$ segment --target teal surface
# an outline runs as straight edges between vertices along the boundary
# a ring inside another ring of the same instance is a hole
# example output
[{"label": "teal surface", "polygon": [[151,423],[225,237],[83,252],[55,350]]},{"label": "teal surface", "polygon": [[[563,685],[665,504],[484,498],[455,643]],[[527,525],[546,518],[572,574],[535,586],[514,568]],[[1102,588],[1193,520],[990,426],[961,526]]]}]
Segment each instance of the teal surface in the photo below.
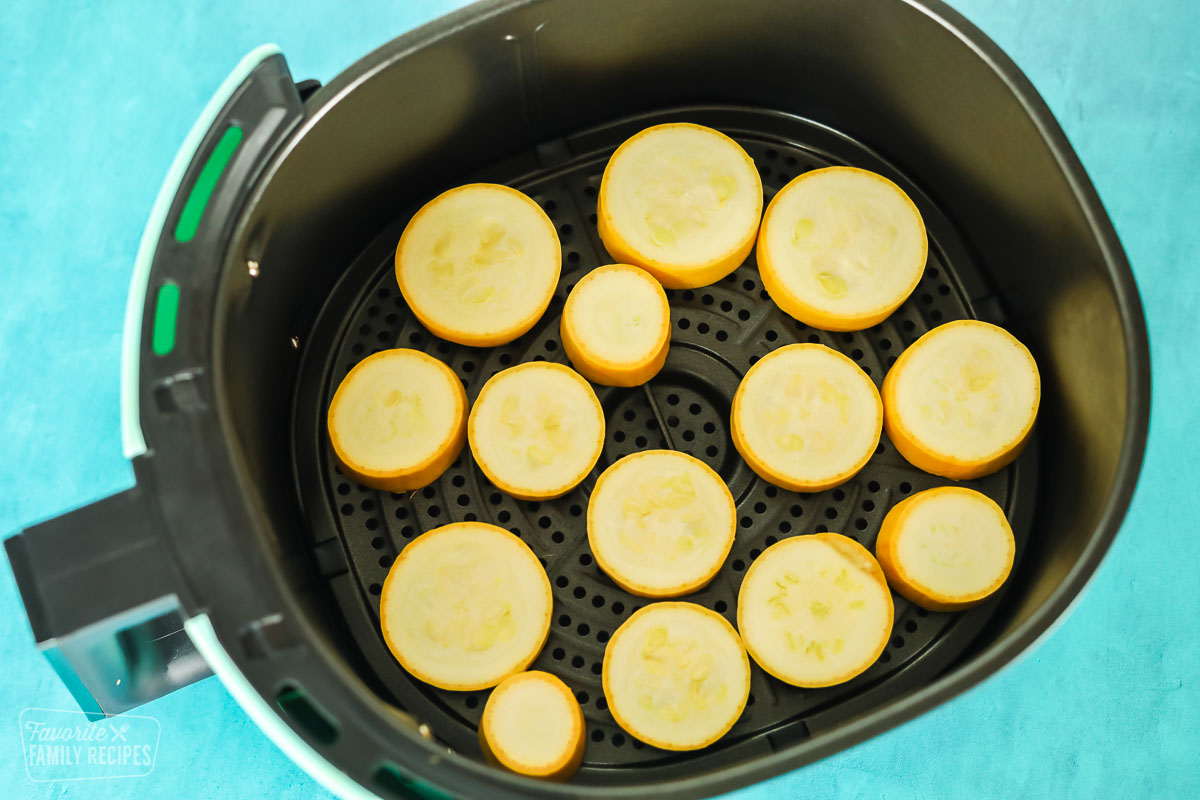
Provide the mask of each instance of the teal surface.
[{"label": "teal surface", "polygon": [[[1099,190],[1133,263],[1149,319],[1155,374],[1153,421],[1147,461],[1131,512],[1109,556],[1076,611],[1038,650],[975,689],[904,726],[810,767],[732,795],[740,800],[776,798],[1200,798],[1200,518],[1196,488],[1200,382],[1197,321],[1200,316],[1200,7],[1190,0],[1009,0],[957,0],[955,5],[999,43],[1028,74],[1061,122]],[[121,455],[118,388],[121,332],[127,283],[143,224],[175,151],[209,96],[242,55],[264,41],[279,42],[296,77],[327,80],[373,47],[455,6],[454,0],[276,1],[211,0],[194,4],[83,0],[68,4],[7,2],[0,11],[0,425],[0,531],[6,532],[130,486],[134,477]],[[29,780],[17,720],[26,707],[72,709],[72,699],[33,644],[10,573],[0,571],[0,798],[323,798],[329,796],[273,747],[213,679],[139,709],[162,725],[156,765],[147,777],[54,783]]]}]

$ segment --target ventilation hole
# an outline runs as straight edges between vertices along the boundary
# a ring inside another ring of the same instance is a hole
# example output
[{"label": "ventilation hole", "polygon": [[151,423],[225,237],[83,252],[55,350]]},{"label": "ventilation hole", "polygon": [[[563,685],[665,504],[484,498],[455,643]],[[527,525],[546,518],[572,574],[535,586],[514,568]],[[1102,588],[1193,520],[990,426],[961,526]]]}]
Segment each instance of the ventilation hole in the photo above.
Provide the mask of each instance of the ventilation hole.
[{"label": "ventilation hole", "polygon": [[401,528],[401,536],[405,538],[412,538],[415,534],[415,530],[411,525],[406,525]]},{"label": "ventilation hole", "polygon": [[714,297],[710,294],[706,294],[701,297],[701,302],[705,305],[712,305],[714,301]]},{"label": "ventilation hole", "polygon": [[595,187],[589,185],[584,188],[584,192],[585,196],[590,197],[594,197],[597,191]]},{"label": "ventilation hole", "polygon": [[890,662],[892,658],[891,653],[885,650],[880,656],[878,660],[879,663],[885,664]]},{"label": "ventilation hole", "polygon": [[619,615],[624,613],[625,608],[622,602],[618,601],[612,604],[611,609],[613,613]]},{"label": "ventilation hole", "polygon": [[338,731],[333,719],[309,699],[305,691],[293,684],[284,684],[276,694],[276,703],[282,711],[314,740],[322,744],[332,744],[338,740]]},{"label": "ventilation hole", "polygon": [[591,670],[592,674],[598,676],[602,674],[603,667],[602,666],[602,662],[594,662],[591,666]]},{"label": "ventilation hole", "polygon": [[[576,631],[580,636],[585,636],[589,635],[590,631],[590,627],[586,623],[582,623],[577,626]],[[586,702],[585,700],[580,702]]]},{"label": "ventilation hole", "polygon": [[807,342],[812,344],[816,344],[820,342],[820,337],[816,334],[810,334],[807,338]]},{"label": "ventilation hole", "polygon": [[875,503],[871,500],[868,499],[863,501],[862,506],[863,511],[868,512],[872,512],[875,508]]},{"label": "ventilation hole", "polygon": [[[560,588],[566,588],[569,584],[569,579],[565,576],[560,575],[556,579],[556,585]],[[564,617],[559,619],[566,619],[567,622],[559,624],[569,624],[569,617]]]},{"label": "ventilation hole", "polygon": [[451,481],[452,485],[457,488],[461,488],[465,483],[465,477],[462,475],[454,475]]},{"label": "ventilation hole", "polygon": [[762,514],[766,512],[767,508],[766,504],[762,502],[758,502],[753,506],[755,513]]},{"label": "ventilation hole", "polygon": [[769,547],[777,543],[778,539],[774,536],[767,536],[764,541],[765,545]]},{"label": "ventilation hole", "polygon": [[769,485],[765,489],[764,494],[769,498],[773,498],[777,496],[778,491],[776,487]]},{"label": "ventilation hole", "polygon": [[910,619],[905,622],[905,631],[910,634],[916,633],[918,626],[915,621]]},{"label": "ventilation hole", "polygon": [[370,335],[373,329],[368,325],[363,324],[358,330],[359,335],[365,337]]},{"label": "ventilation hole", "polygon": [[574,596],[578,599],[583,599],[586,595],[586,591],[582,586],[577,586],[573,592]]},{"label": "ventilation hole", "polygon": [[626,438],[626,434],[622,431],[614,431],[613,437],[614,441],[618,443],[624,442]]},{"label": "ventilation hole", "polygon": [[367,530],[374,531],[379,527],[379,523],[377,519],[373,518],[369,518],[365,524]]},{"label": "ventilation hole", "polygon": [[577,655],[571,658],[571,663],[574,668],[579,669],[583,667],[585,663],[585,659],[581,656]]},{"label": "ventilation hole", "polygon": [[710,445],[706,447],[705,452],[708,457],[716,457],[719,451],[716,445]]},{"label": "ventilation hole", "polygon": [[791,506],[790,513],[793,518],[799,518],[803,513],[803,509],[801,505],[796,504]]},{"label": "ventilation hole", "polygon": [[740,518],[740,523],[742,527],[748,528],[752,526],[753,522],[752,518],[748,516]]},{"label": "ventilation hole", "polygon": [[689,407],[688,412],[694,415],[697,415],[701,413],[702,409],[700,405],[696,403],[692,403]]},{"label": "ventilation hole", "polygon": [[583,511],[582,507],[576,504],[570,505],[569,512],[570,514],[577,517],[581,515]]},{"label": "ventilation hole", "polygon": [[942,312],[939,310],[933,310],[930,315],[931,319],[935,322],[939,322],[942,320],[943,316]]},{"label": "ventilation hole", "polygon": [[692,442],[695,438],[695,432],[689,429],[690,430],[686,430],[682,433],[682,437],[685,441]]},{"label": "ventilation hole", "polygon": [[840,488],[834,490],[833,495],[834,499],[839,502],[844,500],[846,495],[844,491]]},{"label": "ventilation hole", "polygon": [[378,562],[380,566],[386,569],[390,567],[392,563],[393,559],[390,555],[384,555],[379,558]]},{"label": "ventilation hole", "polygon": [[509,353],[501,353],[498,358],[499,362],[502,366],[507,366],[511,364],[513,360],[513,356]]},{"label": "ventilation hole", "polygon": [[690,321],[686,318],[681,318],[678,322],[678,327],[682,330],[687,330],[690,326]]},{"label": "ventilation hole", "polygon": [[510,512],[506,510],[501,510],[497,515],[497,520],[502,524],[508,523],[511,518]]},{"label": "ventilation hole", "polygon": [[374,506],[374,502],[370,498],[362,500],[360,507],[364,512],[369,512],[373,510]]},{"label": "ventilation hole", "polygon": [[354,510],[353,505],[349,504],[343,504],[341,507],[341,513],[346,516],[352,515]]},{"label": "ventilation hole", "polygon": [[732,310],[732,303],[728,300],[723,300],[720,305],[720,309],[724,312],[728,312]]},{"label": "ventilation hole", "polygon": [[877,481],[871,480],[873,481],[869,481],[867,487],[869,492],[875,493],[880,490],[880,485]]},{"label": "ventilation hole", "polygon": [[556,209],[556,204],[554,200],[549,200],[544,203],[543,207],[548,214],[553,213]]},{"label": "ventilation hole", "polygon": [[636,418],[636,414],[633,409],[627,409],[623,414],[623,418],[627,421],[632,421]]},{"label": "ventilation hole", "polygon": [[867,529],[868,523],[866,519],[862,518],[857,518],[854,524],[857,530],[863,531]]},{"label": "ventilation hole", "polygon": [[933,296],[928,293],[922,293],[919,298],[921,303],[926,304],[931,304],[933,300]]},{"label": "ventilation hole", "polygon": [[646,421],[646,429],[652,431],[657,430],[658,424],[656,419],[651,418]]},{"label": "ventilation hole", "polygon": [[552,656],[554,660],[561,661],[565,658],[565,651],[561,648],[555,648],[552,652]]},{"label": "ventilation hole", "polygon": [[741,309],[738,313],[739,320],[743,321],[748,321],[751,315],[749,311],[745,309]]},{"label": "ventilation hole", "polygon": [[735,571],[740,572],[745,569],[745,563],[739,559],[732,562],[732,567]]},{"label": "ventilation hole", "polygon": [[381,591],[381,585],[376,583],[372,583],[368,588],[369,593],[374,596],[380,595]]},{"label": "ventilation hole", "polygon": [[713,422],[706,422],[703,427],[704,432],[711,435],[711,434],[715,433],[716,427]]},{"label": "ventilation hole", "polygon": [[557,350],[558,344],[557,340],[550,339],[545,342],[544,348],[549,352],[553,352]]},{"label": "ventilation hole", "polygon": [[489,495],[489,502],[493,505],[499,505],[502,501],[502,496],[498,492],[494,492]]},{"label": "ventilation hole", "polygon": [[432,486],[427,486],[422,492],[423,497],[427,499],[432,499],[436,493],[436,489]]},{"label": "ventilation hole", "polygon": [[836,519],[838,515],[838,511],[834,508],[830,507],[825,509],[825,517],[830,520]]},{"label": "ventilation hole", "polygon": [[592,731],[591,737],[592,741],[598,743],[603,742],[605,738],[605,733],[601,730],[597,729]]},{"label": "ventilation hole", "polygon": [[350,488],[349,484],[343,483],[338,485],[337,490],[338,494],[342,495],[346,495],[350,493]]},{"label": "ventilation hole", "polygon": [[588,218],[590,223],[594,225],[598,223],[598,217],[596,213],[591,213]]},{"label": "ventilation hole", "polygon": [[760,360],[761,356],[757,355],[751,355],[748,360],[748,364],[752,366]]},{"label": "ventilation hole", "polygon": [[886,451],[886,447],[881,441],[877,446],[875,453],[877,455],[881,455]]},{"label": "ventilation hole", "polygon": [[617,733],[612,736],[611,740],[612,746],[620,748],[625,744],[626,740],[624,735],[620,733]]},{"label": "ventilation hole", "polygon": [[440,516],[441,512],[441,508],[437,505],[433,505],[428,508],[428,513],[430,517],[436,518]]},{"label": "ventilation hole", "polygon": [[648,442],[647,437],[639,435],[635,439],[635,446],[642,448],[646,446]]},{"label": "ventilation hole", "polygon": [[886,338],[879,341],[879,347],[884,350],[888,350],[891,348],[892,344],[890,340]]},{"label": "ventilation hole", "polygon": [[761,554],[761,550],[756,548],[752,548],[749,552],[750,560],[752,561],[757,559]]},{"label": "ventilation hole", "polygon": [[910,483],[906,482],[902,482],[899,486],[899,491],[903,494],[908,494],[912,491],[912,487]]},{"label": "ventilation hole", "polygon": [[747,706],[753,706],[755,703],[755,698],[753,693],[749,693],[747,700]]},{"label": "ventilation hole", "polygon": [[386,541],[381,537],[375,537],[371,543],[372,548],[377,549],[382,549]]},{"label": "ventilation hole", "polygon": [[593,607],[598,608],[602,608],[605,603],[605,598],[600,595],[596,595],[592,597],[592,603]]},{"label": "ventilation hole", "polygon": [[776,341],[778,338],[778,333],[774,330],[769,328],[764,335],[767,341],[772,342]]},{"label": "ventilation hole", "polygon": [[765,178],[769,177],[771,173],[771,168],[765,165],[759,165],[758,169],[762,177]]},{"label": "ventilation hole", "polygon": [[748,279],[743,281],[742,287],[746,291],[753,291],[756,287],[755,281]]},{"label": "ventilation hole", "polygon": [[710,326],[706,323],[702,322],[697,325],[697,331],[702,335],[706,335],[710,330]]},{"label": "ventilation hole", "polygon": [[365,350],[364,346],[360,344],[354,344],[351,349],[352,354],[357,356],[362,355]]},{"label": "ventilation hole", "polygon": [[575,251],[570,251],[567,255],[568,262],[573,263],[577,263],[580,259],[580,254]]},{"label": "ventilation hole", "polygon": [[555,531],[551,537],[552,541],[556,544],[560,544],[564,541],[565,537],[562,531]]},{"label": "ventilation hole", "polygon": [[790,533],[792,529],[791,523],[785,520],[780,522],[778,526],[779,531],[784,534]]},{"label": "ventilation hole", "polygon": [[677,416],[671,416],[667,418],[667,422],[668,426],[673,427],[678,427],[680,421]]},{"label": "ventilation hole", "polygon": [[477,521],[478,517],[475,513],[469,512],[464,515],[464,520],[470,522]]},{"label": "ventilation hole", "polygon": [[900,648],[904,647],[905,641],[902,636],[894,636],[891,642],[892,646],[896,648]]},{"label": "ventilation hole", "polygon": [[582,705],[587,703],[590,698],[587,692],[581,691],[576,694],[576,698],[578,702]]}]

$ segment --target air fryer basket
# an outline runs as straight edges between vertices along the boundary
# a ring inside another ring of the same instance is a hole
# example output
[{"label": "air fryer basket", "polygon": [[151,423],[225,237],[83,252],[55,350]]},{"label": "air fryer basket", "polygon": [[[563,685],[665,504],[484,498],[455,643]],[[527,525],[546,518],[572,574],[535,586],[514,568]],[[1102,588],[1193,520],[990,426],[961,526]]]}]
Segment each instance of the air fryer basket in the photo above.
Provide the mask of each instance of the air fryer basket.
[{"label": "air fryer basket", "polygon": [[[809,0],[787,3],[710,0],[486,0],[388,43],[324,87],[293,81],[281,56],[262,51],[219,95],[153,217],[132,290],[126,439],[138,486],[6,542],[36,638],[86,709],[115,714],[204,674],[202,654],[258,724],[328,787],[403,797],[704,797],[795,768],[898,724],[980,681],[1030,647],[1075,601],[1114,537],[1138,477],[1149,412],[1149,356],[1140,302],[1117,238],[1079,162],[1032,87],[994,45],[937,0]],[[1044,380],[1036,437],[1013,466],[972,484],[1005,507],[1017,537],[1017,567],[1001,594],[965,614],[926,613],[897,598],[894,635],[877,665],[844,686],[801,691],[754,671],[751,706],[726,738],[700,753],[666,753],[631,740],[607,713],[597,673],[607,637],[643,600],[620,591],[596,567],[587,549],[583,514],[594,475],[624,453],[665,446],[693,453],[728,480],[740,519],[734,550],[712,585],[688,598],[730,617],[744,568],[775,540],[822,530],[840,531],[871,547],[885,511],[906,494],[947,482],[910,468],[885,438],[866,469],[846,486],[818,494],[789,493],[759,481],[732,449],[727,428],[733,389],[755,359],[791,341],[819,341],[850,355],[878,383],[903,348],[935,324],[968,316],[1003,324],[1032,349]],[[530,504],[495,491],[465,453],[435,485],[404,496],[368,490],[341,476],[328,455],[323,418],[334,388],[352,365],[377,349],[414,346],[445,360],[463,380],[471,400],[494,371],[531,359],[566,361],[556,331],[565,293],[588,270],[609,260],[595,232],[595,194],[606,157],[630,133],[665,120],[691,120],[728,132],[755,158],[768,198],[792,176],[830,163],[868,167],[896,180],[918,204],[931,234],[928,270],[911,299],[882,325],[850,335],[811,330],[784,315],[765,297],[751,256],[731,277],[703,289],[670,292],[673,346],[665,369],[644,388],[599,390],[609,428],[600,465],[583,486],[557,501]],[[583,770],[567,785],[533,782],[484,765],[474,735],[487,693],[442,692],[411,679],[389,655],[376,628],[380,585],[393,558],[422,530],[463,518],[491,521],[517,532],[546,565],[556,599],[550,640],[535,665],[562,676],[583,704],[590,734]],[[393,247],[412,212],[442,189],[471,180],[503,182],[528,192],[553,218],[563,244],[563,276],[546,317],[518,341],[497,349],[460,348],[432,337],[409,313],[391,275]],[[206,186],[197,219],[194,186]]]},{"label": "air fryer basket", "polygon": [[[579,781],[628,781],[632,769],[647,775],[670,773],[689,761],[747,757],[802,740],[929,681],[963,652],[996,609],[1004,593],[965,614],[928,613],[897,596],[893,636],[878,663],[850,683],[819,690],[797,689],[754,669],[749,706],[729,735],[701,753],[672,753],[645,746],[621,731],[608,711],[599,676],[605,643],[617,626],[648,601],[621,590],[594,563],[587,543],[585,515],[590,490],[601,471],[625,454],[651,448],[676,448],[705,461],[728,482],[738,507],[739,525],[734,548],[715,582],[686,598],[722,613],[735,625],[737,591],[747,565],[779,538],[829,530],[845,533],[872,549],[885,512],[908,493],[950,483],[909,466],[885,437],[868,466],[846,486],[812,495],[780,490],[757,477],[732,447],[728,425],[733,394],[749,366],[776,347],[802,341],[825,343],[851,356],[878,383],[902,350],[939,322],[975,316],[1003,325],[1004,316],[951,223],[912,180],[861,144],[797,117],[744,108],[690,107],[616,121],[574,138],[569,161],[521,174],[519,164],[496,166],[488,178],[512,184],[538,201],[554,221],[562,243],[564,271],[550,309],[532,331],[504,348],[459,347],[432,336],[412,315],[395,285],[395,244],[414,207],[384,231],[347,270],[316,321],[301,362],[295,417],[298,493],[306,505],[317,562],[384,697],[427,721],[438,738],[462,752],[473,752],[486,693],[436,690],[404,672],[381,640],[377,608],[384,576],[400,550],[422,532],[452,521],[481,520],[507,528],[527,542],[546,568],[555,591],[552,635],[534,667],[559,675],[574,691],[584,709],[590,737]],[[631,389],[596,387],[606,416],[606,442],[600,461],[582,485],[560,499],[544,502],[517,501],[494,488],[474,464],[468,449],[439,481],[417,492],[398,494],[370,490],[343,476],[329,454],[324,418],[335,388],[359,359],[387,347],[417,347],[444,361],[461,377],[472,402],[486,379],[507,366],[537,359],[568,363],[559,340],[560,313],[570,288],[587,272],[610,261],[597,235],[595,207],[601,172],[610,154],[627,136],[652,124],[685,120],[715,126],[737,139],[759,166],[768,199],[793,176],[815,168],[844,163],[878,171],[898,182],[919,204],[932,241],[925,277],[909,301],[885,322],[864,332],[835,334],[812,329],[788,317],[771,302],[758,279],[753,257],[720,283],[697,290],[669,291],[673,322],[671,352],[663,371],[645,386]],[[1036,442],[1009,468],[971,484],[1000,503],[1013,523],[1020,565],[1036,499]]]}]

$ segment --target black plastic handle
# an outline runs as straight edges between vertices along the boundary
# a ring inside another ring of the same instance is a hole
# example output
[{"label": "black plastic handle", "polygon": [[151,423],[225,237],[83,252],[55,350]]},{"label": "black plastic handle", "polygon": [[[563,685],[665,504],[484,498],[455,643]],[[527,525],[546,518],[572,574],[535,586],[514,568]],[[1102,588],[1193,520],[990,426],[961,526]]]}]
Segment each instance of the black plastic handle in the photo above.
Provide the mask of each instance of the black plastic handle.
[{"label": "black plastic handle", "polygon": [[30,528],[4,542],[6,551],[38,645],[86,713],[97,716],[118,714],[211,674],[194,647],[184,630],[179,591],[182,582],[161,533],[161,520],[144,487],[139,486]]}]

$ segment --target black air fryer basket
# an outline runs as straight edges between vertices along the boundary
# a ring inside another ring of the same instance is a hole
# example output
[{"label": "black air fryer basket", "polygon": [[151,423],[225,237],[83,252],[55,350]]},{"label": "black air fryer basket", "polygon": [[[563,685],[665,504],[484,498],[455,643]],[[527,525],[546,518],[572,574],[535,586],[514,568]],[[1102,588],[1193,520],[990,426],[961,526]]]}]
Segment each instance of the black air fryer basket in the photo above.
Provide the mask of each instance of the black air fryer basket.
[{"label": "black air fryer basket", "polygon": [[[1024,77],[986,38],[942,4],[888,0],[727,3],[716,0],[492,0],[446,17],[383,46],[324,87],[293,81],[278,50],[256,50],[220,90],[183,150],[148,227],[131,293],[126,360],[126,446],[137,476],[136,488],[29,530],[6,545],[37,640],[86,711],[114,715],[214,671],[285,752],[342,796],[454,797],[703,797],[798,767],[895,725],[973,685],[1026,650],[1076,599],[1112,541],[1132,493],[1144,450],[1149,407],[1149,354],[1137,289],[1109,220],[1063,134]],[[846,486],[812,495],[787,492],[759,480],[733,449],[728,426],[731,399],[744,372],[768,351],[793,342],[820,342],[850,355],[878,384],[902,350],[934,325],[962,317],[1001,323],[1031,348],[1043,374],[1042,412],[1032,443],[1012,466],[970,485],[998,501],[1013,522],[1018,559],[1007,587],[983,605],[961,614],[928,613],[897,597],[893,637],[877,663],[848,684],[798,690],[754,670],[748,709],[726,738],[698,753],[669,753],[636,742],[613,723],[601,687],[600,664],[608,636],[646,600],[626,594],[599,571],[588,550],[583,517],[594,476],[627,452],[675,448],[705,461],[727,480],[738,506],[738,539],[715,581],[689,598],[734,620],[736,593],[748,564],[778,539],[832,529],[872,547],[885,512],[907,494],[949,482],[909,467],[885,437],[868,466]],[[323,420],[335,387],[357,361],[385,347],[415,347],[442,359],[462,378],[470,401],[495,371],[530,360],[566,361],[557,330],[565,295],[587,271],[611,261],[596,234],[596,195],[607,156],[636,130],[668,120],[703,123],[736,138],[759,167],[767,200],[796,174],[841,163],[877,171],[898,183],[917,203],[930,233],[929,265],[914,295],[884,323],[857,334],[812,330],[778,311],[761,286],[753,257],[718,284],[670,293],[673,344],[664,370],[643,388],[599,389],[608,435],[594,474],[561,500],[519,502],[491,487],[465,452],[435,484],[407,495],[369,490],[341,474],[330,455]],[[422,531],[461,519],[489,521],[517,533],[543,562],[555,591],[551,636],[534,666],[562,677],[583,704],[589,737],[583,768],[568,785],[538,783],[484,766],[475,736],[487,693],[439,691],[410,677],[389,654],[377,626],[380,589],[393,558]],[[556,223],[563,248],[563,275],[548,312],[531,332],[498,349],[465,348],[435,338],[418,323],[399,294],[392,268],[395,245],[410,215],[437,192],[468,181],[504,182],[531,195]]]}]

